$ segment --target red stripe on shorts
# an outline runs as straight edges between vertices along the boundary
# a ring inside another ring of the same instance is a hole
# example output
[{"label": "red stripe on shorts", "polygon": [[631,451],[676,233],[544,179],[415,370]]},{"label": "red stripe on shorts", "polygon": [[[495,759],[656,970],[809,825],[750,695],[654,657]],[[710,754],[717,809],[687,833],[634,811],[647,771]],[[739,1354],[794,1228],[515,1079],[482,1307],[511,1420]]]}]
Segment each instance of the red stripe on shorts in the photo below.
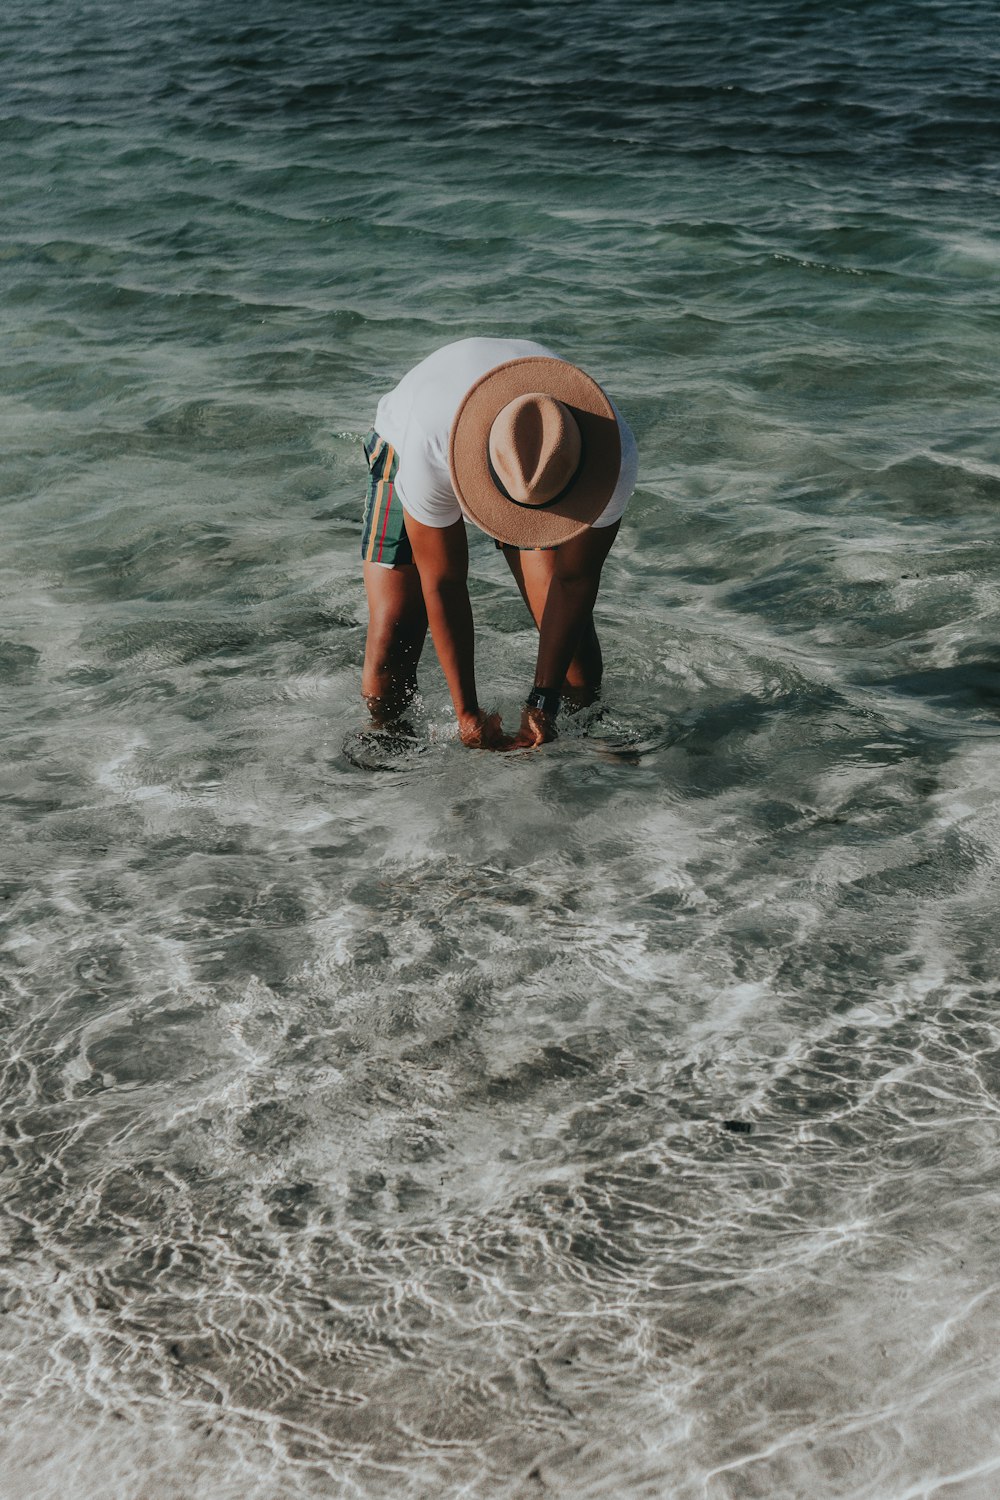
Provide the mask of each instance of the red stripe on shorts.
[{"label": "red stripe on shorts", "polygon": [[376,561],[381,561],[383,552],[384,542],[390,511],[394,496],[394,484],[388,480],[387,485],[383,524],[379,538],[378,553]]}]

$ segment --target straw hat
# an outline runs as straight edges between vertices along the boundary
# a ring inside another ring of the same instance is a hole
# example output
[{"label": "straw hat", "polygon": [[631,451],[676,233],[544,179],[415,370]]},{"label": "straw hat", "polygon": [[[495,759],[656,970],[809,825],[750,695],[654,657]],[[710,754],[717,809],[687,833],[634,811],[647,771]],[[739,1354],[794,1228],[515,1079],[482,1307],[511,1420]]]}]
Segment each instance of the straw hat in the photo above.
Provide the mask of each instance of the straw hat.
[{"label": "straw hat", "polygon": [[451,427],[449,450],[451,478],[462,508],[476,524],[499,541],[525,548],[553,546],[572,538],[593,523],[606,507],[618,482],[621,460],[620,429],[611,402],[594,380],[574,365],[556,358],[528,357],[508,361],[487,372],[464,396]]}]

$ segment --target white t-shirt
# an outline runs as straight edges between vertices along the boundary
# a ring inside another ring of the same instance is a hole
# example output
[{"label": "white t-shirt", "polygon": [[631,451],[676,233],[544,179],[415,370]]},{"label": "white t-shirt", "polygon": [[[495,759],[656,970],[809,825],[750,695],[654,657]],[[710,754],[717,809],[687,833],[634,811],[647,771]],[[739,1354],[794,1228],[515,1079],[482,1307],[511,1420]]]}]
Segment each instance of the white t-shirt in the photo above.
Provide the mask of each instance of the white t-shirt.
[{"label": "white t-shirt", "polygon": [[[399,461],[395,488],[406,512],[425,525],[443,529],[463,515],[451,481],[448,455],[451,426],[464,395],[486,372],[507,361],[527,357],[561,358],[545,346],[529,340],[476,337],[461,340],[440,348],[414,367],[378,404],[374,430],[396,449]],[[621,445],[621,461],[618,481],[608,505],[593,524],[597,527],[609,526],[622,517],[636,484],[638,457],[634,435],[612,402],[619,426]]]}]

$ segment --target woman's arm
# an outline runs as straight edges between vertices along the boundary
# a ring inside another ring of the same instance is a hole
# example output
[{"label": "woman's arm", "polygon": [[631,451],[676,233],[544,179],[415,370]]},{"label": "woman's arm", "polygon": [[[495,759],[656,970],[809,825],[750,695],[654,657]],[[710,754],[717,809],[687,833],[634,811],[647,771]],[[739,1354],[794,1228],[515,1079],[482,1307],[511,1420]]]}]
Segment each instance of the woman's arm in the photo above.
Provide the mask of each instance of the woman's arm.
[{"label": "woman's arm", "polygon": [[[567,670],[591,617],[598,592],[603,565],[618,532],[620,521],[610,526],[588,529],[555,549],[552,574],[539,627],[539,640],[534,686],[561,694]],[[555,738],[555,720],[540,710],[525,708],[517,741],[519,745],[539,744]]]},{"label": "woman's arm", "polygon": [[464,519],[442,528],[429,527],[406,513],[406,528],[420,580],[431,636],[450,691],[463,743],[473,748],[507,749],[509,742],[503,739],[498,715],[484,715],[479,706],[475,680],[473,619],[467,584],[468,568],[468,547]]}]

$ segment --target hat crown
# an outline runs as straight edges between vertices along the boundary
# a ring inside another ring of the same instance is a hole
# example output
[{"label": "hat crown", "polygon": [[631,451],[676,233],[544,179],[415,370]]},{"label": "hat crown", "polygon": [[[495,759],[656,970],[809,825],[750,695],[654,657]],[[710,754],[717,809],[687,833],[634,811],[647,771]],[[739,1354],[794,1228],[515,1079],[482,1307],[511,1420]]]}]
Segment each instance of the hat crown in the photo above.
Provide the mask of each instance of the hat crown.
[{"label": "hat crown", "polygon": [[511,499],[522,505],[543,506],[557,497],[572,480],[579,466],[582,447],[580,429],[570,409],[555,397],[539,392],[529,392],[513,399],[502,408],[493,421],[489,435],[489,456],[494,473]]}]

